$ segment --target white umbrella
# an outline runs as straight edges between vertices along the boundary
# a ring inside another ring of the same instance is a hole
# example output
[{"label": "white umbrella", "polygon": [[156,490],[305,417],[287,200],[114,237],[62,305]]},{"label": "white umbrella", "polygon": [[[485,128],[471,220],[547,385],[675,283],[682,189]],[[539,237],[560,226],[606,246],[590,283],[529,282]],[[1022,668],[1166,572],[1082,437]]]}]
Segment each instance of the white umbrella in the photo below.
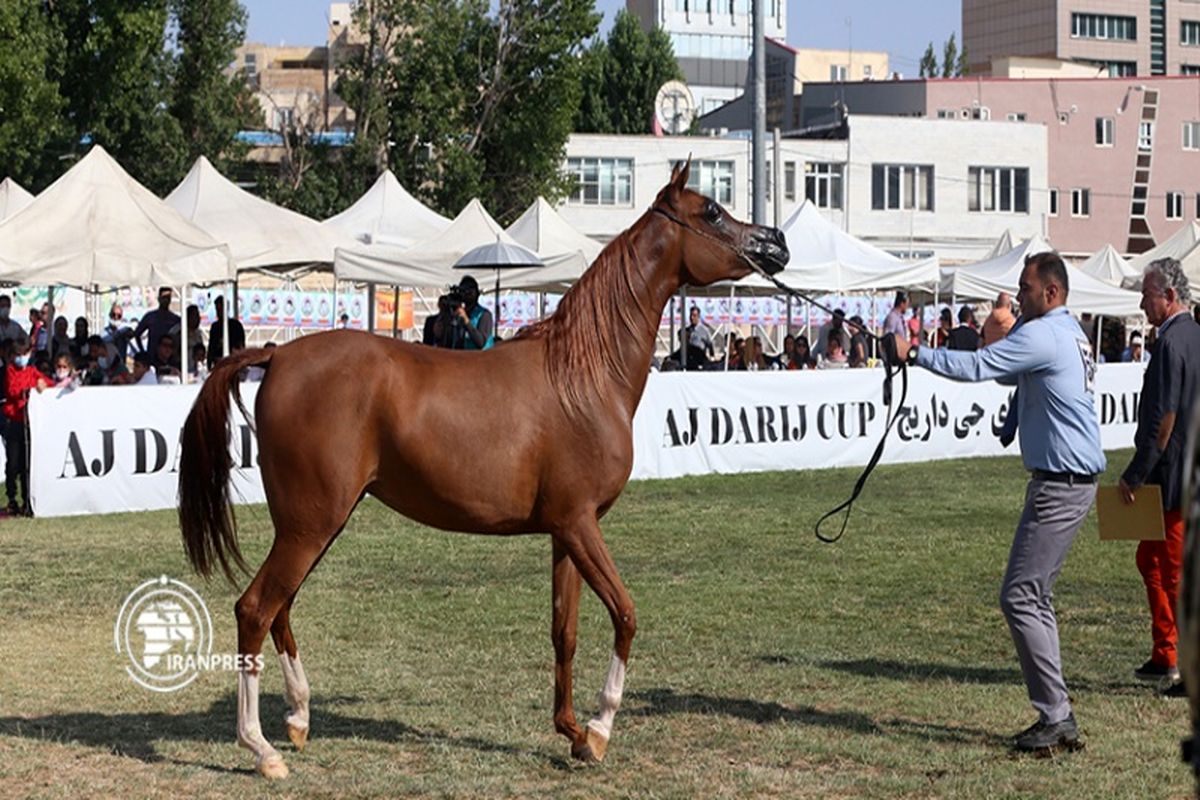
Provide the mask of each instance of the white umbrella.
[{"label": "white umbrella", "polygon": [[454,265],[454,269],[496,269],[495,302],[495,314],[494,327],[498,331],[500,320],[500,272],[504,269],[533,268],[546,266],[541,258],[535,253],[519,244],[503,242],[498,235],[496,241],[475,247],[463,255]]}]

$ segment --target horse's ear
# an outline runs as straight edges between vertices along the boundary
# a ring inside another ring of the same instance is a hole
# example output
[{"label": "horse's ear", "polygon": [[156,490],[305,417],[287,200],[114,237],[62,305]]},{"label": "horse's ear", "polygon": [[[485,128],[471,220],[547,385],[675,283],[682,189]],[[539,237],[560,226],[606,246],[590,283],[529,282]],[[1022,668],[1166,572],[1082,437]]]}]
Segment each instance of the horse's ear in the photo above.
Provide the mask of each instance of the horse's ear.
[{"label": "horse's ear", "polygon": [[691,155],[690,152],[686,162],[677,162],[672,170],[671,181],[671,186],[679,192],[686,188],[690,174]]}]

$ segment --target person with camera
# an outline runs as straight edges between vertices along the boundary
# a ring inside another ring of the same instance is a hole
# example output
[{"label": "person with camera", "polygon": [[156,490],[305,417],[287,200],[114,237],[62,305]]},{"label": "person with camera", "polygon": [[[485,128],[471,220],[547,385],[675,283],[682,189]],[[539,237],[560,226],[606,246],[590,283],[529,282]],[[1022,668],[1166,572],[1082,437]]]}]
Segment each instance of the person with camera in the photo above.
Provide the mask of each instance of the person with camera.
[{"label": "person with camera", "polygon": [[479,303],[479,287],[475,277],[467,275],[457,286],[451,287],[446,297],[446,312],[448,319],[442,319],[432,325],[435,346],[469,350],[484,350],[494,346],[494,325],[492,312]]}]

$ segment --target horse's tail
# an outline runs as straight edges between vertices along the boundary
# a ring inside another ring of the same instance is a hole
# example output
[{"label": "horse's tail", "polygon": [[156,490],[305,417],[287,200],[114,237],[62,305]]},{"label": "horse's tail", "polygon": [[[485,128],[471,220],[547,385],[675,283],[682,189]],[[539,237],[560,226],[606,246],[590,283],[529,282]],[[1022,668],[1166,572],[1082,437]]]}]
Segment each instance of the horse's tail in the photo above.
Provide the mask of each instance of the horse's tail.
[{"label": "horse's tail", "polygon": [[239,373],[247,366],[266,366],[274,354],[274,349],[251,349],[240,351],[221,360],[207,378],[184,424],[180,444],[181,450],[178,486],[178,514],[185,551],[193,568],[207,579],[217,563],[230,583],[235,583],[234,566],[243,572],[249,571],[237,543],[235,518],[230,496],[229,479],[232,467],[229,445],[231,434],[229,415],[231,393],[243,415],[249,419],[239,389]]}]

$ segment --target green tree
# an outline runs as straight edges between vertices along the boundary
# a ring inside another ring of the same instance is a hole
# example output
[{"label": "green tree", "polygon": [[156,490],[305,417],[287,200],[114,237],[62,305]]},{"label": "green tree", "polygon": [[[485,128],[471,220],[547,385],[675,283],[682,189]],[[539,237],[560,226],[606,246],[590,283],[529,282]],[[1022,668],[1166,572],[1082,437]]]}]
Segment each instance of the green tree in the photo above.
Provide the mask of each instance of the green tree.
[{"label": "green tree", "polygon": [[920,61],[919,74],[920,78],[930,78],[937,77],[939,71],[938,64],[934,49],[933,43],[930,42]]},{"label": "green tree", "polygon": [[576,129],[585,132],[616,133],[647,133],[651,128],[655,112],[654,101],[659,88],[668,80],[682,80],[683,76],[675,57],[670,39],[660,27],[646,33],[634,14],[621,10],[617,15],[606,42],[597,41],[586,53],[583,66],[582,100],[576,122]]},{"label": "green tree", "polygon": [[67,144],[63,135],[62,112],[65,103],[59,91],[63,40],[41,4],[18,0],[0,0],[0,40],[6,44],[0,49],[0,178],[11,176],[31,190],[39,191],[55,178],[60,169],[58,158]]},{"label": "green tree", "polygon": [[205,154],[220,168],[226,162],[240,160],[246,148],[235,143],[236,132],[252,125],[255,116],[256,104],[241,73],[227,74],[227,67],[233,61],[237,48],[244,42],[247,18],[245,10],[237,0],[170,0],[173,23],[175,52],[170,111],[180,126],[188,163]]},{"label": "green tree", "polygon": [[956,77],[963,77],[969,74],[970,71],[966,49],[964,45],[959,54],[956,69]]},{"label": "green tree", "polygon": [[60,90],[66,101],[66,117],[73,143],[80,152],[87,147],[86,139],[102,145],[136,178],[152,190],[164,194],[180,179],[187,164],[187,150],[180,124],[169,111],[171,99],[171,56],[165,47],[168,16],[167,0],[57,0],[47,6],[64,40],[65,61]]},{"label": "green tree", "polygon": [[943,50],[942,67],[941,77],[945,78],[956,77],[956,72],[959,68],[959,57],[955,34],[953,32],[949,39],[945,42]]}]

